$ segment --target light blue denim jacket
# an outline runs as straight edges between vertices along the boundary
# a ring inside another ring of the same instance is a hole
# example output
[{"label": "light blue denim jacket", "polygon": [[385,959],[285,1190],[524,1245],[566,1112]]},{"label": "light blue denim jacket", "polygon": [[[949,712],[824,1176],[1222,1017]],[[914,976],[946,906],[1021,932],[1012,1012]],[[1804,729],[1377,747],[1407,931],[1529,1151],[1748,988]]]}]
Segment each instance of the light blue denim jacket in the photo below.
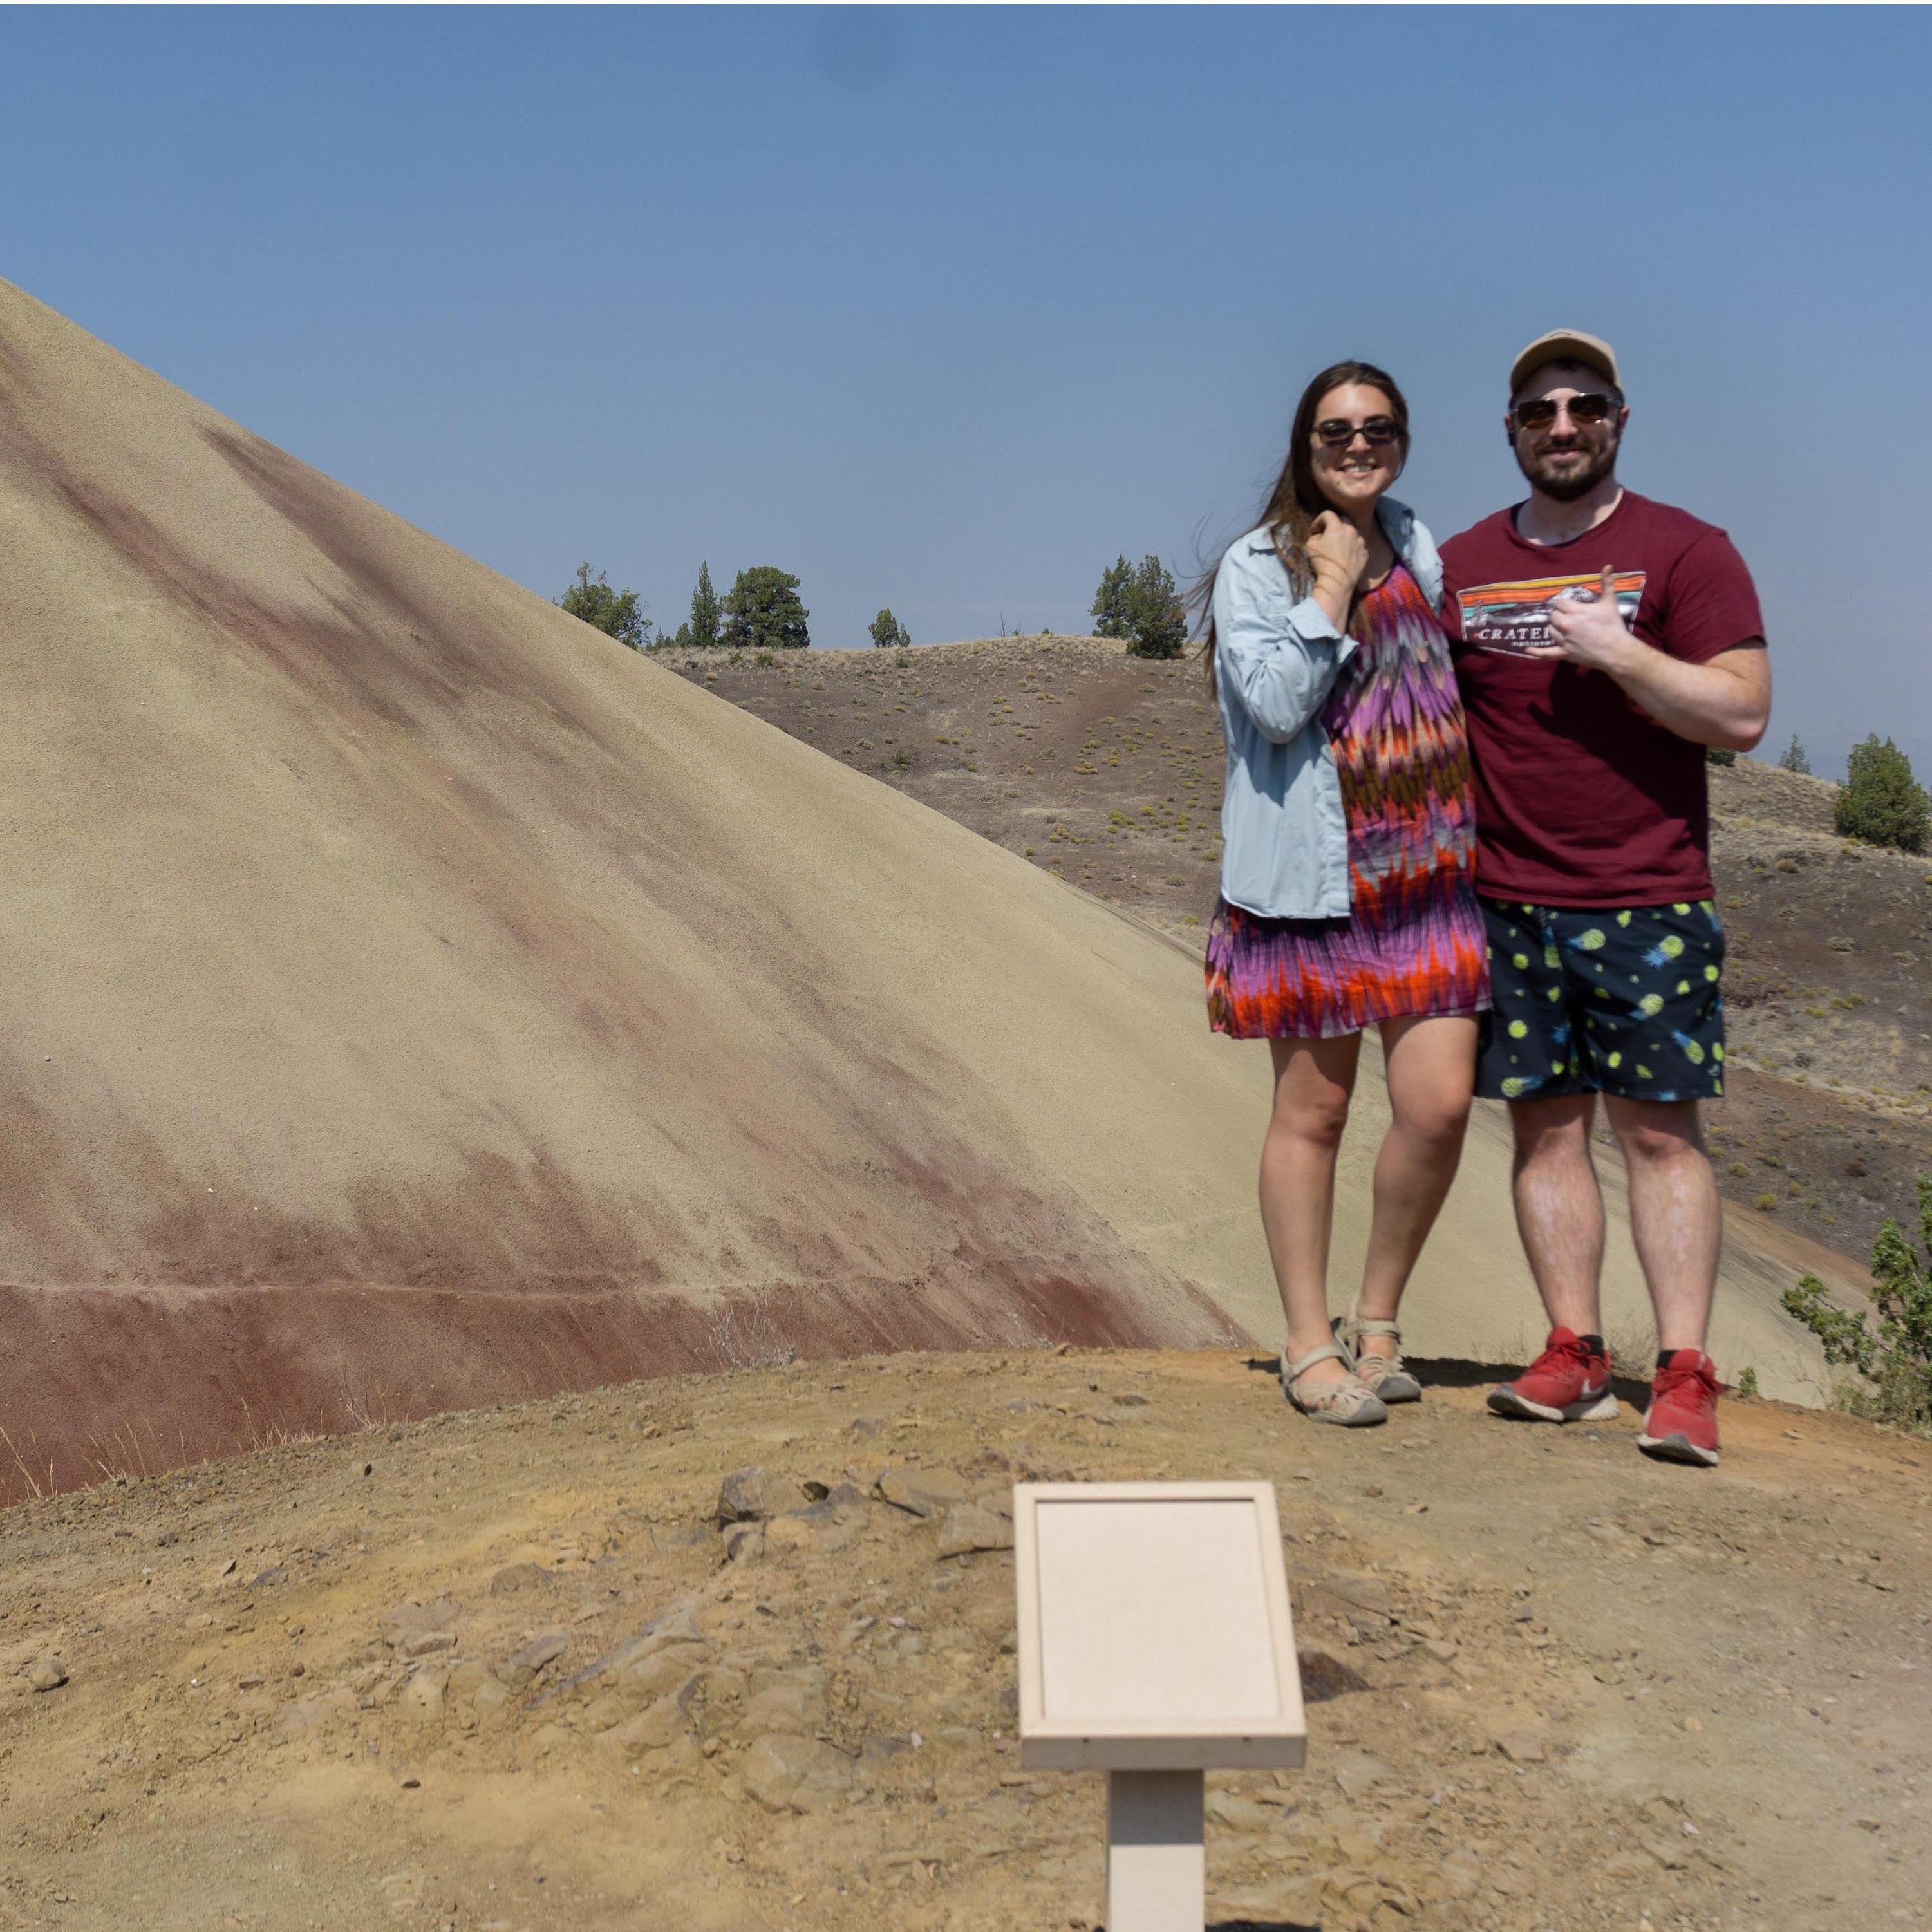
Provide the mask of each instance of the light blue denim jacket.
[{"label": "light blue denim jacket", "polygon": [[[1222,815],[1222,896],[1230,904],[1269,917],[1346,918],[1352,910],[1346,828],[1338,776],[1321,715],[1337,674],[1358,646],[1337,630],[1312,596],[1294,602],[1287,572],[1264,526],[1238,538],[1224,554],[1214,590],[1216,682],[1228,753]],[[1442,591],[1442,564],[1430,533],[1408,508],[1384,496],[1377,516],[1394,550],[1434,608]]]}]

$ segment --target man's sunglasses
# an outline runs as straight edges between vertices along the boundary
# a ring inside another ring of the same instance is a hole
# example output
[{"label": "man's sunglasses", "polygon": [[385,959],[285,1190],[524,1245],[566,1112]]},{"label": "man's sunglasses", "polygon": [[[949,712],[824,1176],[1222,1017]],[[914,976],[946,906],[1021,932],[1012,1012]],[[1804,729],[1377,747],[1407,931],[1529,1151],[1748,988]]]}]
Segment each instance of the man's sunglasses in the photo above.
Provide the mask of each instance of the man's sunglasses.
[{"label": "man's sunglasses", "polygon": [[1612,419],[1623,406],[1621,398],[1610,393],[1595,392],[1572,396],[1560,402],[1541,398],[1514,406],[1511,414],[1518,430],[1540,430],[1554,424],[1560,406],[1566,407],[1573,423],[1592,427]]},{"label": "man's sunglasses", "polygon": [[1400,440],[1404,434],[1402,426],[1390,416],[1380,416],[1370,418],[1358,426],[1336,418],[1315,424],[1315,435],[1325,447],[1336,450],[1346,449],[1359,434],[1371,446],[1385,446]]}]

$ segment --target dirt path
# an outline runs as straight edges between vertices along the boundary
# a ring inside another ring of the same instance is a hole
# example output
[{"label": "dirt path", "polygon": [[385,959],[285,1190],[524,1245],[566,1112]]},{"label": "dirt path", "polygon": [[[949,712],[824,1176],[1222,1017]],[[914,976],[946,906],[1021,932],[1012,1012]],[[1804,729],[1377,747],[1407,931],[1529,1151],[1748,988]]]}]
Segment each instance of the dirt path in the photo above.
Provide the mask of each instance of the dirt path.
[{"label": "dirt path", "polygon": [[[404,1928],[710,1932],[1090,1926],[1100,1909],[1100,1780],[1021,1773],[1011,1738],[1011,1557],[998,1549],[940,1555],[956,1497],[999,1510],[1012,1478],[1264,1476],[1279,1485],[1312,1709],[1306,1772],[1211,1780],[1210,1922],[1270,1928],[1757,1927],[1785,1932],[1916,1923],[1932,1879],[1926,1449],[1839,1418],[1730,1403],[1724,1468],[1711,1475],[1648,1464],[1630,1445],[1634,1419],[1560,1433],[1485,1417],[1480,1371],[1445,1369],[1426,1402],[1372,1436],[1320,1430],[1288,1414],[1266,1373],[1228,1354],[1032,1354],[825,1363],[650,1384],[281,1448],[196,1472],[26,1504],[0,1522],[0,1927]],[[761,1466],[767,1516],[732,1561],[713,1520],[723,1480]],[[52,1658],[68,1681],[37,1692],[30,1673]]]}]

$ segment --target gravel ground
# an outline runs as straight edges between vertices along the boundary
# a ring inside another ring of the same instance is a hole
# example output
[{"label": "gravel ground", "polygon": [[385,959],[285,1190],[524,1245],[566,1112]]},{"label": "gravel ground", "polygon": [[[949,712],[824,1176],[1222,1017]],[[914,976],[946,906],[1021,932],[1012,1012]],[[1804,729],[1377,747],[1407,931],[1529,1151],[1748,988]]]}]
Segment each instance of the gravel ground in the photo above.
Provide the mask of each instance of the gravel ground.
[{"label": "gravel ground", "polygon": [[[1711,1474],[1648,1463],[1630,1446],[1635,1418],[1563,1432],[1490,1419],[1466,1370],[1372,1436],[1316,1428],[1287,1412],[1263,1365],[1224,1354],[1036,1353],[755,1367],[286,1446],[202,1469],[21,1505],[0,1520],[0,1924],[11,1928],[406,1927],[420,1932],[829,1932],[829,1928],[1091,1928],[1101,1908],[1101,1780],[1022,1771],[1013,1741],[1010,1481],[1240,1474],[1277,1484],[1310,1711],[1306,1770],[1210,1780],[1210,1922],[1268,1929],[1760,1928],[1782,1932],[1918,1923],[1931,1874],[1925,1450],[1840,1417],[1728,1404],[1725,1464]],[[721,1494],[750,1520],[719,1528]]]}]

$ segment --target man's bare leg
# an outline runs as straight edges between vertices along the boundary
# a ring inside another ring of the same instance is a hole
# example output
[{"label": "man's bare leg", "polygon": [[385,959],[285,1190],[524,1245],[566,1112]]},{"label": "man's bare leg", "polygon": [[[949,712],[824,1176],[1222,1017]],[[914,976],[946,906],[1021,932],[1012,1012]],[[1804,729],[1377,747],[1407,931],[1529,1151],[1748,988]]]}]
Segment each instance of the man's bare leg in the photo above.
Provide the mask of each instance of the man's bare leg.
[{"label": "man's bare leg", "polygon": [[1660,1352],[1704,1351],[1714,1294],[1721,1238],[1721,1211],[1714,1177],[1702,1142],[1696,1102],[1660,1102],[1605,1095],[1608,1120],[1628,1162],[1632,1234],[1652,1298]]},{"label": "man's bare leg", "polygon": [[1509,1107],[1515,1142],[1511,1190],[1520,1237],[1552,1328],[1564,1327],[1580,1335],[1600,1335],[1600,1282],[1605,1236],[1604,1210],[1588,1146],[1596,1095],[1588,1094],[1511,1102]]}]

